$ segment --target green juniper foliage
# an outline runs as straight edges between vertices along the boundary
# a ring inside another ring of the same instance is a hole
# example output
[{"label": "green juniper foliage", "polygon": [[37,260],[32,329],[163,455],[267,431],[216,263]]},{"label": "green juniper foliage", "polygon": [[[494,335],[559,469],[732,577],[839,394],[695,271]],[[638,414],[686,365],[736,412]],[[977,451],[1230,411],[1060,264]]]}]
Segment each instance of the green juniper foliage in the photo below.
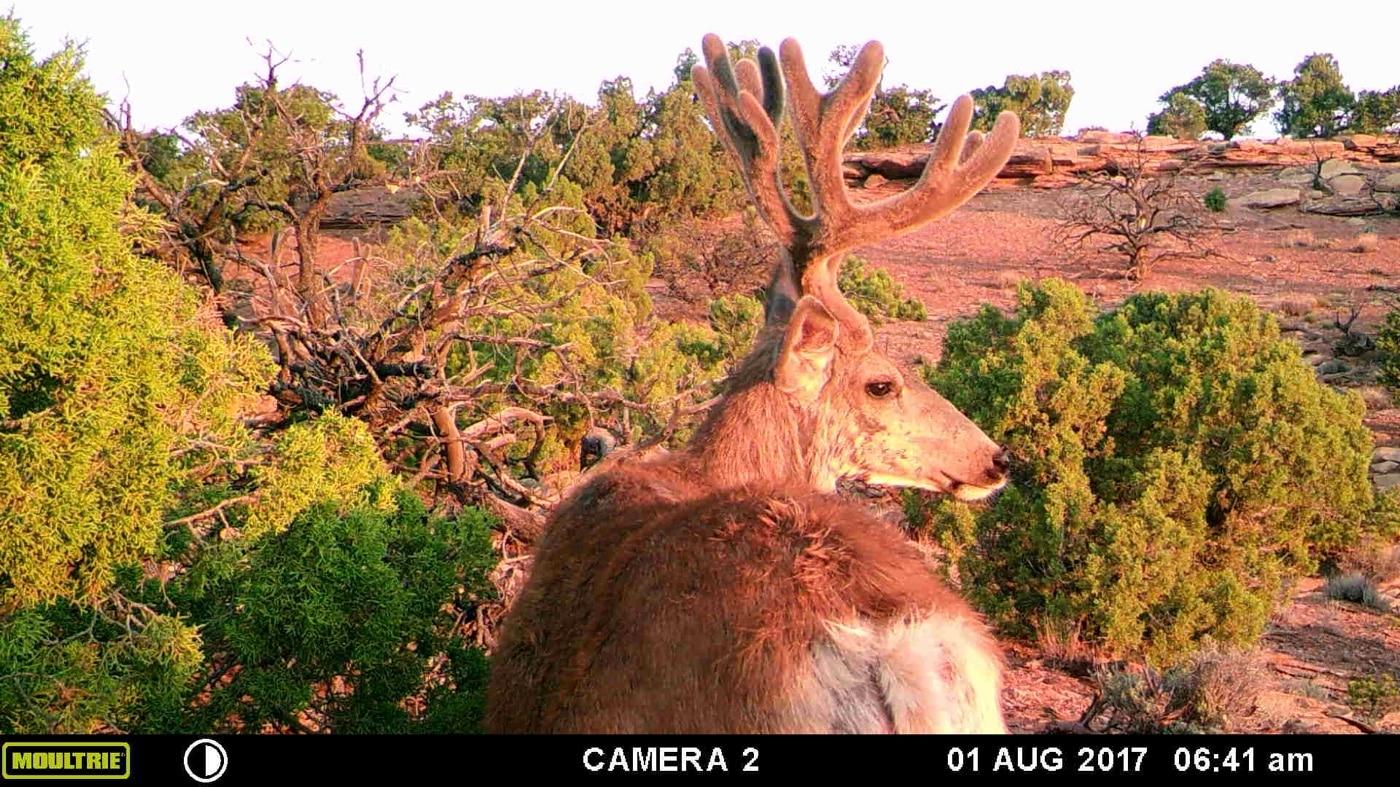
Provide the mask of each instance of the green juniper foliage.
[{"label": "green juniper foliage", "polygon": [[1001,111],[1012,111],[1021,118],[1021,135],[1028,137],[1060,135],[1074,92],[1069,71],[1053,70],[1029,76],[1007,75],[1002,87],[991,86],[971,91],[975,106],[972,128],[989,132]]},{"label": "green juniper foliage", "polygon": [[[480,652],[466,647],[455,634],[457,618],[494,593],[487,574],[494,564],[489,520],[470,508],[452,520],[430,515],[417,498],[386,481],[369,488],[365,502],[347,508],[320,501],[304,511],[281,534],[208,554],[209,566],[194,565],[189,579],[166,589],[170,599],[195,614],[215,676],[207,703],[195,703],[186,722],[197,729],[302,730],[312,725],[342,732],[405,732],[448,728],[467,733],[479,726],[484,686]],[[414,718],[402,707],[405,699],[427,694],[427,714]],[[424,678],[437,667],[446,673],[446,681],[424,688]]]},{"label": "green juniper foliage", "polygon": [[1315,137],[1332,137],[1346,128],[1348,118],[1355,104],[1355,95],[1344,83],[1339,64],[1330,53],[1314,53],[1296,65],[1294,78],[1280,85],[1281,105],[1274,117],[1279,127],[1288,135],[1300,138]]},{"label": "green juniper foliage", "polygon": [[[912,88],[905,84],[886,88],[882,82],[875,90],[866,116],[852,136],[852,146],[859,150],[870,150],[927,142],[935,138],[940,126],[935,118],[945,106],[929,90]],[[858,46],[840,45],[830,53],[829,62],[838,67],[839,73],[825,75],[824,81],[828,89],[834,88],[853,65],[860,50]]]},{"label": "green juniper foliage", "polygon": [[1392,308],[1386,315],[1377,333],[1376,345],[1380,353],[1380,380],[1391,389],[1400,389],[1400,308]]},{"label": "green juniper foliage", "polygon": [[1203,197],[1203,202],[1206,207],[1213,212],[1225,212],[1228,202],[1227,196],[1220,187],[1215,187]]},{"label": "green juniper foliage", "polygon": [[1247,299],[1212,290],[1194,294],[1140,293],[1113,312],[1096,314],[1087,298],[1070,284],[1051,279],[1039,286],[1022,285],[1014,315],[986,307],[974,318],[951,324],[940,364],[926,372],[927,380],[1023,461],[1007,490],[981,510],[956,502],[938,502],[930,525],[952,551],[969,595],[1006,628],[1026,635],[1034,625],[1077,628],[1084,640],[1123,653],[1141,652],[1167,662],[1209,640],[1243,646],[1258,637],[1273,603],[1292,579],[1345,548],[1379,516],[1367,477],[1370,446],[1359,397],[1334,391],[1316,380],[1295,343],[1280,339],[1276,322]]},{"label": "green juniper foliage", "polygon": [[1163,109],[1149,116],[1147,127],[1148,134],[1172,136],[1181,139],[1197,140],[1207,129],[1206,111],[1199,101],[1177,89],[1163,96],[1160,100],[1165,105]]},{"label": "green juniper foliage", "polygon": [[838,286],[849,302],[876,325],[888,320],[900,320],[921,321],[927,319],[927,312],[923,303],[915,298],[904,298],[904,287],[885,271],[877,268],[867,268],[865,260],[855,255],[847,255],[842,265]]},{"label": "green juniper foliage", "polygon": [[393,479],[366,424],[335,414],[285,426],[272,441],[250,434],[240,419],[247,403],[268,386],[274,371],[266,351],[252,336],[236,336],[201,308],[199,296],[153,256],[156,221],[132,201],[134,180],[101,119],[102,101],[80,75],[81,59],[74,48],[37,60],[14,18],[0,19],[0,206],[0,443],[0,734],[298,729],[309,726],[344,731],[471,731],[480,721],[486,662],[461,629],[493,591],[488,575],[496,560],[487,517],[470,507],[449,518],[432,515]]},{"label": "green juniper foliage", "polygon": [[0,203],[5,208],[0,227],[0,420],[0,611],[31,603],[101,597],[118,566],[155,553],[163,516],[184,466],[174,453],[196,440],[230,447],[241,440],[235,412],[270,376],[266,353],[251,342],[205,327],[195,295],[158,261],[136,253],[133,247],[151,240],[152,220],[129,204],[133,180],[101,123],[102,101],[80,75],[81,59],[72,47],[43,60],[34,58],[16,20],[0,19]]},{"label": "green juniper foliage", "polygon": [[[599,424],[632,443],[660,433],[684,441],[697,408],[751,345],[763,319],[760,300],[741,293],[711,300],[701,321],[658,319],[647,291],[655,270],[674,266],[675,231],[728,213],[746,201],[741,182],[695,100],[687,49],[669,88],[639,96],[625,76],[602,83],[594,105],[533,91],[505,97],[441,96],[408,117],[429,139],[412,147],[383,139],[383,129],[346,120],[333,94],[279,81],[237,87],[233,106],[191,115],[180,134],[111,132],[75,47],[39,59],[13,17],[0,19],[0,719],[0,734],[231,732],[466,732],[479,730],[488,663],[476,621],[493,599],[493,521],[463,500],[483,487],[558,493],[576,473],[581,436]],[[1400,497],[1371,500],[1358,401],[1318,385],[1267,317],[1220,293],[1136,296],[1114,314],[1095,314],[1075,289],[1054,282],[1023,291],[1015,316],[988,310],[951,328],[943,361],[929,379],[1024,459],[1014,485],[986,509],[909,497],[909,509],[949,546],[974,598],[1010,629],[1050,625],[1112,648],[1171,658],[1206,640],[1250,641],[1287,579],[1342,551],[1362,528],[1400,532]],[[362,254],[353,285],[326,288],[335,316],[324,329],[268,337],[257,260],[245,260],[237,245],[295,223],[302,252],[313,247],[318,214],[298,210],[321,193],[320,175],[344,186],[404,186],[418,212]],[[1025,134],[1058,133],[1073,92],[1066,72],[1047,72],[974,93],[980,126],[1005,108],[1021,113]],[[853,141],[857,148],[921,142],[936,135],[939,103],[927,90],[881,87]],[[538,442],[508,434],[477,447],[462,479],[434,467],[452,441],[436,430],[440,411],[464,430],[510,408],[542,415]],[[839,286],[873,322],[926,319],[924,307],[886,273],[848,256]],[[1210,120],[1212,95],[1176,93],[1160,118],[1176,133],[1197,137]],[[1336,129],[1394,124],[1392,92],[1362,94],[1352,119],[1333,111]],[[811,201],[799,146],[785,123],[780,176],[801,211]],[[1306,87],[1302,66],[1284,110],[1310,111],[1331,93]],[[196,271],[220,297],[206,300],[175,273]],[[276,404],[254,430],[243,423],[252,402]],[[1394,318],[1378,341],[1395,356],[1400,344]],[[749,291],[729,260],[730,293]],[[729,45],[736,58],[758,50],[748,41]]]},{"label": "green juniper foliage", "polygon": [[[1160,131],[1149,128],[1149,133],[1171,133],[1196,139],[1205,128],[1218,133],[1228,140],[1238,135],[1275,103],[1276,82],[1266,77],[1256,68],[1247,64],[1238,64],[1222,59],[1217,59],[1204,68],[1201,74],[1186,84],[1173,88],[1158,99],[1168,107],[1152,118],[1158,120]],[[1194,134],[1185,133],[1195,129],[1196,106],[1204,128]]]}]

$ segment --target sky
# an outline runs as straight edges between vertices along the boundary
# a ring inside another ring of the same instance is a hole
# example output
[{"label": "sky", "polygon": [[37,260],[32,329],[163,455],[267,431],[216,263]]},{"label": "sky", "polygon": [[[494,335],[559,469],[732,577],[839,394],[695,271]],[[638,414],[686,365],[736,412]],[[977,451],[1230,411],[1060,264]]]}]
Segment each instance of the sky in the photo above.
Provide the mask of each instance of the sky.
[{"label": "sky", "polygon": [[[1317,2],[1295,6],[1277,2],[1064,3],[849,0],[839,3],[742,0],[569,2],[538,0],[442,3],[281,0],[134,0],[11,0],[10,13],[19,19],[40,57],[71,41],[83,46],[90,80],[113,101],[127,100],[138,128],[171,128],[196,111],[228,107],[238,85],[255,80],[269,44],[292,59],[280,70],[284,85],[294,80],[330,91],[355,108],[363,94],[356,53],[363,50],[368,77],[395,78],[396,100],[381,118],[393,136],[410,130],[401,117],[445,93],[495,96],[542,88],[592,102],[601,81],[628,75],[640,95],[670,85],[678,55],[711,31],[728,41],[754,39],[773,47],[789,36],[801,43],[814,79],[831,70],[826,58],[835,46],[881,40],[888,61],[883,83],[929,89],[946,103],[972,89],[1001,84],[1007,74],[1067,69],[1076,92],[1065,123],[1065,134],[1090,126],[1142,130],[1161,93],[1192,78],[1216,57],[1252,64],[1268,75],[1287,79],[1298,62],[1315,51],[1334,54],[1351,89],[1386,89],[1400,83],[1400,52],[1394,33],[1400,26],[1400,3],[1383,2],[1337,7]],[[1270,139],[1278,133],[1267,119],[1254,127],[1253,135]]]}]

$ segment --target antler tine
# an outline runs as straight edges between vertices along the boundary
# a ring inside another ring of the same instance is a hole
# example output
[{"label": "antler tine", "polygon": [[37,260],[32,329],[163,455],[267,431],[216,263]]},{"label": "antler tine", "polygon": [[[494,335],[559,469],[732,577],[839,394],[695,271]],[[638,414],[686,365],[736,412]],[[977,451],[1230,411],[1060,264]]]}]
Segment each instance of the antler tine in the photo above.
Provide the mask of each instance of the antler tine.
[{"label": "antler tine", "polygon": [[[852,207],[846,196],[841,170],[841,151],[863,119],[878,82],[884,59],[882,44],[873,40],[863,46],[847,74],[833,90],[824,95],[818,93],[809,76],[800,45],[794,39],[786,39],[780,47],[783,70],[788,80],[794,127],[802,150],[813,193],[815,212],[814,234],[821,236],[848,221]],[[813,246],[827,246],[826,237],[813,237]]]},{"label": "antler tine", "polygon": [[996,176],[1009,157],[1019,136],[1019,118],[1012,112],[1002,111],[989,134],[968,133],[973,111],[973,101],[965,94],[955,101],[919,181],[909,190],[876,203],[859,207],[847,243],[858,245],[878,239],[903,234],[949,213],[975,194]]},{"label": "antler tine", "polygon": [[739,89],[753,94],[762,100],[764,92],[758,66],[752,59],[744,58],[734,64]]},{"label": "antler tine", "polygon": [[741,176],[755,205],[785,245],[791,245],[797,237],[796,224],[798,217],[780,184],[778,127],[785,102],[783,80],[777,59],[769,48],[759,50],[757,64],[747,59],[741,60],[736,68],[731,63],[726,46],[717,35],[706,34],[701,46],[708,66],[698,64],[692,68],[692,78],[705,110],[722,142],[738,164]]},{"label": "antler tine", "polygon": [[978,131],[973,131],[968,133],[963,146],[960,160],[960,164],[967,162],[972,155],[979,149],[984,140],[984,136],[982,132]]}]

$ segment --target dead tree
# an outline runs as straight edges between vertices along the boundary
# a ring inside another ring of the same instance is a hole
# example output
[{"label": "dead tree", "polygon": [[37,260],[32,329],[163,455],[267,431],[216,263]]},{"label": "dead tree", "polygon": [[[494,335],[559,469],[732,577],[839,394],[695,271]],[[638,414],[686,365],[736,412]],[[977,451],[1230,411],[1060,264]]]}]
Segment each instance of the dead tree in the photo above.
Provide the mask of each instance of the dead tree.
[{"label": "dead tree", "polygon": [[1111,156],[1103,170],[1082,173],[1074,195],[1061,204],[1061,216],[1052,233],[1053,240],[1074,255],[1111,254],[1126,259],[1129,278],[1142,281],[1158,261],[1174,257],[1202,258],[1214,252],[1202,242],[1209,227],[1201,212],[1199,199],[1177,181],[1187,167],[1165,168],[1152,166],[1142,135],[1137,135],[1135,144],[1125,155]]}]

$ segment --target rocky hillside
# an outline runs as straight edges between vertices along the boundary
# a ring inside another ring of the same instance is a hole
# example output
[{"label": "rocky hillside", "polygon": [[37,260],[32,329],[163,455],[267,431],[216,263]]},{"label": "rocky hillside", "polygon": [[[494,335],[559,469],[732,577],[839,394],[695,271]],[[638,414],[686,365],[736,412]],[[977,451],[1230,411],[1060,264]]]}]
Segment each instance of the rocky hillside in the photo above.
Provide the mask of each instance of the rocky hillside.
[{"label": "rocky hillside", "polygon": [[[1267,173],[1276,176],[1278,185],[1244,196],[1240,203],[1248,207],[1266,208],[1296,205],[1301,211],[1336,216],[1374,215],[1395,209],[1400,199],[1400,140],[1363,135],[1326,140],[1242,140],[1227,142],[1194,142],[1159,136],[1146,136],[1139,142],[1130,134],[1088,130],[1073,138],[1022,138],[994,185],[1053,188],[1075,184],[1083,174],[1110,171],[1115,165],[1140,159],[1149,171],[1185,171],[1199,176],[1217,171]],[[884,151],[854,152],[845,156],[845,174],[849,185],[870,188],[886,181],[918,177],[933,145],[919,145]]]}]

